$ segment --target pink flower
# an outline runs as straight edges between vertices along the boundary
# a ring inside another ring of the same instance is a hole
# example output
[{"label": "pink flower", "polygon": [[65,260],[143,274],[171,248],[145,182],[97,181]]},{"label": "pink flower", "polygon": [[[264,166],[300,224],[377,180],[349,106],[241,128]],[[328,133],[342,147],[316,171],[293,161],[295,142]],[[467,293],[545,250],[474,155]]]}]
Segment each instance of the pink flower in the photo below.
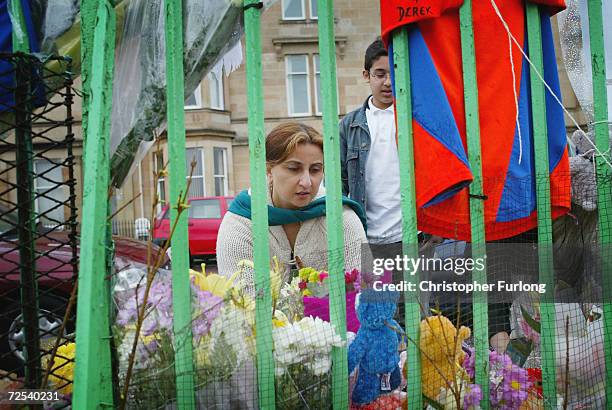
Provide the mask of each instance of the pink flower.
[{"label": "pink flower", "polygon": [[321,283],[322,282],[329,276],[328,272],[324,271],[321,271],[319,275],[319,279]]},{"label": "pink flower", "polygon": [[359,275],[359,271],[355,268],[353,270],[345,272],[345,283],[348,284],[353,283],[358,279]]}]

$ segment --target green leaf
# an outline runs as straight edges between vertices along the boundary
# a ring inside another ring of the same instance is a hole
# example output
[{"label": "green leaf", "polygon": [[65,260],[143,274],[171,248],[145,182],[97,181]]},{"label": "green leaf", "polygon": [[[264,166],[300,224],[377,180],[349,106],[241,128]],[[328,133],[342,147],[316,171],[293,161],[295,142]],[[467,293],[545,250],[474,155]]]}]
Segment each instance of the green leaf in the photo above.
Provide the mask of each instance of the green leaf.
[{"label": "green leaf", "polygon": [[520,306],[522,315],[527,324],[535,331],[538,333],[540,333],[541,326],[539,322],[532,318],[530,314],[526,311],[522,305]]}]

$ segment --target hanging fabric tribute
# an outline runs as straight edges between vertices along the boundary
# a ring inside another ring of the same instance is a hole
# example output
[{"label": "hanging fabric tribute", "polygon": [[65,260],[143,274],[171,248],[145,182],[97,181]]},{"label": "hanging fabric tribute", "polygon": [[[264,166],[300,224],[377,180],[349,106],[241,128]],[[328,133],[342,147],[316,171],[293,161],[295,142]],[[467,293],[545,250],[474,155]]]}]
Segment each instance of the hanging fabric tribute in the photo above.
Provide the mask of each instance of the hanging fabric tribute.
[{"label": "hanging fabric tribute", "polygon": [[[468,188],[472,175],[467,155],[459,14],[463,0],[381,0],[382,39],[389,48],[391,64],[393,68],[392,30],[409,24],[409,44],[415,156],[416,190],[419,229],[432,234],[463,240],[470,240]],[[486,233],[487,241],[511,237],[533,228],[537,225],[536,204],[536,180],[530,92],[530,81],[541,81],[530,76],[530,66],[517,44],[511,43],[510,32],[524,51],[528,49],[524,0],[480,0],[472,2],[477,72]],[[548,89],[546,95],[546,110],[550,168],[552,217],[556,218],[568,212],[570,205],[569,165],[563,109]],[[565,7],[564,0],[534,0],[540,7],[544,69],[542,76],[559,101],[561,100],[550,18],[551,14]]]}]

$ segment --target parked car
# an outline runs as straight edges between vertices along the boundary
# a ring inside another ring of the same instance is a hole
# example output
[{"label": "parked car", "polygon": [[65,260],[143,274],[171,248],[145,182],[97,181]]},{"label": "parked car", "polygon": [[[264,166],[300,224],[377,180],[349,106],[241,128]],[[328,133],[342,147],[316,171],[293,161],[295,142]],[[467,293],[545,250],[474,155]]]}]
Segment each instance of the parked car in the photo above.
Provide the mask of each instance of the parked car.
[{"label": "parked car", "polygon": [[[190,258],[199,257],[208,257],[216,255],[216,243],[220,224],[234,197],[218,197],[196,197],[189,199],[188,218],[188,229]],[[161,246],[168,240],[171,228],[169,206],[163,208],[155,224],[153,234],[153,242]]]},{"label": "parked car", "polygon": [[[38,226],[39,235],[35,242],[36,254],[36,274],[38,287],[39,327],[42,345],[48,339],[55,339],[62,324],[69,297],[76,279],[71,262],[73,257],[68,231],[56,231]],[[23,325],[21,316],[19,254],[17,228],[18,224],[17,213],[0,204],[0,370],[22,374],[24,337]],[[116,278],[120,279],[124,276],[146,275],[147,243],[123,237],[113,236],[115,249],[114,262]],[[74,332],[76,305],[70,322],[66,324],[65,334]],[[162,250],[156,245],[152,245],[153,256]],[[170,262],[167,256],[164,256],[163,265],[168,268]],[[77,244],[76,259],[80,250]]]}]

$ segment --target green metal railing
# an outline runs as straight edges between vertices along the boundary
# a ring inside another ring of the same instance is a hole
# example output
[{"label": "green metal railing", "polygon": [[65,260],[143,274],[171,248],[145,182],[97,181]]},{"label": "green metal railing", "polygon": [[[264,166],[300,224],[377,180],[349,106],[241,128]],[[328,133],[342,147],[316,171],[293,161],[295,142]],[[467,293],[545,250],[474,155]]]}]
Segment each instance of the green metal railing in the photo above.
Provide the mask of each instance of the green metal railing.
[{"label": "green metal railing", "polygon": [[110,301],[109,284],[107,277],[107,230],[110,141],[110,116],[112,105],[112,90],[115,49],[115,14],[111,3],[105,1],[85,0],[81,4],[82,27],[86,28],[82,38],[83,84],[83,104],[84,160],[82,225],[89,228],[81,230],[80,249],[80,263],[78,280],[77,323],[77,361],[74,377],[74,408],[91,408],[93,402],[97,408],[114,408],[111,361]]},{"label": "green metal railing", "polygon": [[[472,2],[468,0],[460,10],[460,19],[462,54],[464,92],[466,127],[466,134],[468,149],[468,157],[473,176],[473,181],[470,186],[470,210],[472,258],[486,258],[486,244],[484,210],[481,149],[477,82],[473,23],[471,6]],[[489,343],[488,338],[488,320],[487,297],[486,291],[475,292],[473,299],[474,337],[475,353],[475,382],[481,386],[483,398],[482,407],[487,410],[489,395],[488,358]],[[485,269],[473,271],[473,281],[481,283],[486,283],[487,272],[485,265]]]},{"label": "green metal railing", "polygon": [[[77,361],[74,392],[75,408],[95,408],[113,404],[110,368],[108,295],[105,291],[105,257],[109,142],[114,40],[114,11],[109,1],[82,0],[85,157],[83,225],[93,227],[82,231],[77,330]],[[261,7],[257,0],[245,0],[246,58],[248,96],[248,125],[252,195],[256,307],[257,370],[260,409],[275,408],[275,385],[272,335],[265,169],[265,147],[260,22]],[[329,255],[331,322],[342,337],[346,338],[343,244],[342,216],[338,133],[333,0],[319,0],[319,29],[327,201],[326,205]],[[400,170],[404,253],[410,257],[418,257],[408,29],[402,28],[393,33],[399,155],[406,160]],[[185,137],[183,103],[182,34],[182,1],[166,0],[166,65],[168,76],[168,132],[171,203],[175,203],[185,188]],[[468,156],[474,180],[470,188],[470,210],[472,249],[474,259],[485,255],[484,209],[481,197],[483,189],[474,42],[470,0],[466,0],[460,12],[464,76]],[[186,220],[182,215],[173,238],[173,297],[175,317],[174,331],[177,338],[176,368],[178,408],[195,409],[189,302],[189,285]],[[595,104],[595,128],[598,150],[604,154],[609,150],[603,55],[603,26],[600,0],[589,1]],[[552,286],[553,274],[551,249],[552,239],[549,181],[547,177],[537,180],[538,239],[540,280]],[[474,296],[474,330],[476,350],[476,381],[484,389],[482,408],[488,408],[488,315],[486,294],[479,293]],[[556,406],[554,308],[551,300],[544,300],[542,306],[542,337],[544,393],[547,409]],[[537,175],[549,175],[544,87],[533,74],[532,95]],[[610,245],[612,216],[609,207],[610,169],[599,156],[597,163],[599,187],[599,229],[601,246]],[[348,408],[348,383],[346,347],[333,350],[333,408]],[[416,344],[408,344],[408,409],[422,409],[420,355]],[[538,6],[527,3],[527,21],[532,69],[543,73],[540,37],[540,18]],[[612,305],[604,303],[607,402],[612,403]],[[406,331],[409,338],[418,342],[420,312],[417,299],[405,299]],[[475,273],[474,280],[485,282],[485,270]],[[612,279],[608,262],[603,283]],[[406,275],[405,281],[418,281],[418,275]],[[171,216],[174,221],[177,214],[173,209]]]}]

